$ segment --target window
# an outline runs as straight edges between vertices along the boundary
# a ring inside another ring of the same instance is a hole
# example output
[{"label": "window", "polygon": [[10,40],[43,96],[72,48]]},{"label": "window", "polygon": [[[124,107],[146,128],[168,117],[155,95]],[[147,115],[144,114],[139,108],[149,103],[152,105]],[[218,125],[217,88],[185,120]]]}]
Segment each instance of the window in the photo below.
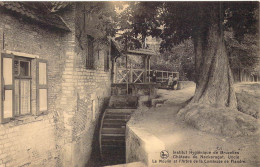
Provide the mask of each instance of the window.
[{"label": "window", "polygon": [[15,97],[14,101],[15,107],[14,115],[17,116],[29,114],[31,113],[31,74],[30,59],[15,57],[14,58],[14,89]]},{"label": "window", "polygon": [[[47,97],[48,93],[47,88],[47,62],[43,60],[22,57],[9,54],[1,54],[1,71],[0,78],[1,76],[0,82],[2,86],[0,90],[1,94],[0,103],[0,123],[5,123],[16,117],[29,114],[33,114],[38,115],[47,110]],[[31,100],[36,98],[36,101]],[[37,88],[33,90],[32,88]]]},{"label": "window", "polygon": [[88,44],[87,42],[88,47],[86,48],[88,48],[86,58],[86,68],[89,69],[94,69],[94,38],[92,36],[88,35],[87,34],[87,38]]},{"label": "window", "polygon": [[109,52],[107,52],[104,56],[104,71],[109,71]]}]

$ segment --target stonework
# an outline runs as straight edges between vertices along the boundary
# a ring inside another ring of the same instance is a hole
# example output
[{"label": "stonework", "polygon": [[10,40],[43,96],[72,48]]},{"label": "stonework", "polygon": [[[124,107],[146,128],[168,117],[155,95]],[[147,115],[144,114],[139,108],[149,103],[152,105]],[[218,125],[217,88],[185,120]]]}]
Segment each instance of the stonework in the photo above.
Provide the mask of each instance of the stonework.
[{"label": "stonework", "polygon": [[7,10],[0,10],[0,31],[1,35],[0,40],[1,43],[0,52],[3,53],[7,50],[39,56],[39,59],[47,60],[48,92],[48,112],[39,115],[35,114],[36,106],[36,88],[34,82],[35,67],[33,67],[35,59],[32,59],[32,76],[31,99],[31,108],[32,114],[18,117],[5,124],[0,124],[0,167],[42,166],[47,167],[61,166],[68,167],[76,166],[79,167],[84,166],[90,158],[92,147],[93,135],[98,122],[98,119],[106,101],[110,95],[111,76],[111,71],[104,71],[104,58],[110,51],[109,45],[105,45],[101,48],[95,48],[94,52],[95,62],[95,69],[85,69],[85,57],[87,50],[80,50],[79,43],[76,37],[76,28],[80,23],[76,21],[77,15],[77,6],[74,4],[68,9],[59,14],[72,32],[66,32],[58,29],[46,27],[25,19],[17,14],[12,13]]}]

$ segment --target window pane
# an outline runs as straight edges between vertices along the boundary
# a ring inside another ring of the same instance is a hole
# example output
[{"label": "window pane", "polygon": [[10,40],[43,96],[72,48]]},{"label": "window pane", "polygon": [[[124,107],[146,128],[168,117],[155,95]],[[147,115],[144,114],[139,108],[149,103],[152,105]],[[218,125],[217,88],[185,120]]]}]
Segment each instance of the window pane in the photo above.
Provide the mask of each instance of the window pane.
[{"label": "window pane", "polygon": [[46,74],[47,76],[46,71],[46,63],[39,63],[39,84],[42,85],[46,85],[47,83],[47,81]]},{"label": "window pane", "polygon": [[26,79],[28,80],[25,79],[20,81],[21,83],[20,82],[21,86],[20,85],[21,92],[20,90],[21,94],[20,92],[21,104],[21,115],[30,113],[30,80]]},{"label": "window pane", "polygon": [[12,58],[3,58],[3,70],[4,84],[7,85],[12,85],[12,77],[13,79],[12,72]]},{"label": "window pane", "polygon": [[47,89],[39,89],[39,105],[40,111],[47,111]]},{"label": "window pane", "polygon": [[25,61],[20,61],[20,76],[30,76],[30,72],[29,74],[30,67],[28,66],[30,66],[29,62]]},{"label": "window pane", "polygon": [[5,90],[5,99],[3,103],[4,107],[3,106],[4,110],[4,118],[8,118],[12,117],[12,111],[13,107],[12,104],[13,106],[12,93],[14,91],[10,90]]}]

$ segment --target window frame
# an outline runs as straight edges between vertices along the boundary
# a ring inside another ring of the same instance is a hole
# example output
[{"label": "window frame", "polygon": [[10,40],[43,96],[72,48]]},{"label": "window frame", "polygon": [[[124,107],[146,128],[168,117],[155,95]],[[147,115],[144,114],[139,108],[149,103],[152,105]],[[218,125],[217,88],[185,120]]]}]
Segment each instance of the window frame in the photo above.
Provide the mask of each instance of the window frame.
[{"label": "window frame", "polygon": [[[14,82],[17,79],[19,79],[19,87],[20,89],[21,79],[31,80],[30,81],[30,94],[29,92],[30,96],[30,112],[25,114],[21,114],[21,100],[20,96],[21,94],[21,90],[19,90],[19,115],[15,115],[15,108],[14,111],[14,116],[13,116],[14,118],[28,115],[32,115],[32,79],[31,64],[32,58],[21,57],[14,55],[14,61],[16,61],[16,59],[19,63],[18,71],[19,69],[19,75],[15,75],[14,73]],[[29,71],[29,76],[21,76],[20,69],[20,63],[21,61],[25,62],[29,62],[29,68],[28,73]],[[16,104],[16,100],[14,100],[14,107]],[[16,99],[15,96],[14,99]],[[15,85],[14,86],[15,88]]]}]

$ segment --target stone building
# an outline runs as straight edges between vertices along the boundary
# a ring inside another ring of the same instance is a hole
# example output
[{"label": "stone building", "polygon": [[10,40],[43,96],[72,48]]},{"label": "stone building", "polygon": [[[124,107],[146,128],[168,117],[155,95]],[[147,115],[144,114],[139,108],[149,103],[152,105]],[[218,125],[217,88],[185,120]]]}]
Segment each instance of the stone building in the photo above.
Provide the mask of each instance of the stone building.
[{"label": "stone building", "polygon": [[[62,3],[58,2],[50,4],[19,2],[0,2],[0,49],[1,57],[0,70],[1,78],[0,83],[1,87],[0,91],[1,97],[0,104],[1,108],[0,121],[0,167],[38,166],[55,167],[53,166],[76,167],[85,166],[90,157],[95,128],[98,123],[98,119],[103,107],[110,94],[112,64],[111,41],[102,43],[97,40],[101,32],[95,29],[96,17],[95,13],[89,13],[83,12],[90,8],[89,3]],[[46,11],[44,6],[52,5],[53,12]]]}]

